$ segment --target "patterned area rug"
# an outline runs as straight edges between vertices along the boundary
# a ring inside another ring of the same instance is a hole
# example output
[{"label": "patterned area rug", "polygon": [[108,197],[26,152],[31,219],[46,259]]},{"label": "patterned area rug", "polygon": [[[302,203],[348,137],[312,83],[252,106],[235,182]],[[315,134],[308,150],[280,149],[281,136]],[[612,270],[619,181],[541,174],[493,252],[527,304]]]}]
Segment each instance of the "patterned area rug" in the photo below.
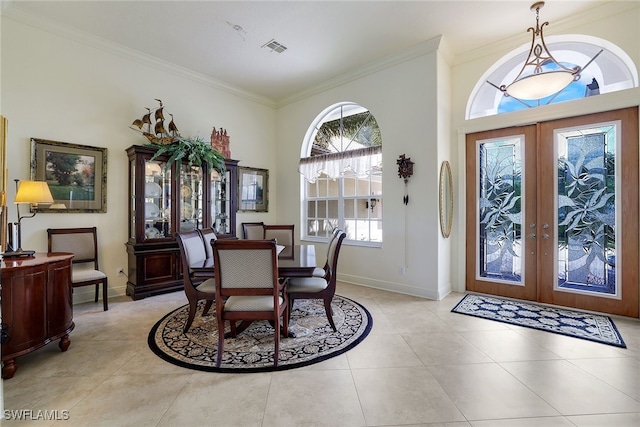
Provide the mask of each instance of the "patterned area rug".
[{"label": "patterned area rug", "polygon": [[497,297],[483,295],[467,294],[451,311],[463,314],[546,331],[620,347],[627,348],[623,340],[611,318],[607,316],[587,313],[571,310],[544,306],[526,302],[504,299]]},{"label": "patterned area rug", "polygon": [[182,331],[188,315],[188,304],[169,313],[153,326],[148,337],[148,345],[154,353],[163,359],[178,366],[203,371],[236,373],[245,372],[260,372],[291,369],[323,361],[348,351],[362,341],[369,333],[373,323],[370,313],[361,305],[349,299],[336,295],[332,303],[334,321],[338,330],[334,333],[327,320],[322,300],[297,300],[294,305],[289,327],[289,331],[295,334],[295,338],[281,338],[278,367],[273,367],[274,343],[274,331],[267,321],[256,321],[236,337],[225,339],[223,356],[220,368],[216,368],[217,346],[218,335],[215,308],[215,304],[207,316],[201,317],[204,301],[200,304],[191,328],[186,335]]}]

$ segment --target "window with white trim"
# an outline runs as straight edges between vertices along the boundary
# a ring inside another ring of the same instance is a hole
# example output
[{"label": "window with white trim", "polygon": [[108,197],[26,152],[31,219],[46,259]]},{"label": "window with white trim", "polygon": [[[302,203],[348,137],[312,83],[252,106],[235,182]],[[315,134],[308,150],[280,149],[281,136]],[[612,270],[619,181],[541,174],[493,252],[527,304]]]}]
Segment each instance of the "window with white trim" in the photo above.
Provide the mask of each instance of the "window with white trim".
[{"label": "window with white trim", "polygon": [[303,213],[302,226],[304,230],[304,238],[321,240],[328,239],[334,228],[338,227],[347,233],[346,243],[380,246],[383,238],[382,227],[383,202],[382,191],[382,139],[379,127],[373,115],[365,108],[354,103],[341,103],[328,108],[317,117],[308,130],[302,149],[300,167],[303,183]]}]

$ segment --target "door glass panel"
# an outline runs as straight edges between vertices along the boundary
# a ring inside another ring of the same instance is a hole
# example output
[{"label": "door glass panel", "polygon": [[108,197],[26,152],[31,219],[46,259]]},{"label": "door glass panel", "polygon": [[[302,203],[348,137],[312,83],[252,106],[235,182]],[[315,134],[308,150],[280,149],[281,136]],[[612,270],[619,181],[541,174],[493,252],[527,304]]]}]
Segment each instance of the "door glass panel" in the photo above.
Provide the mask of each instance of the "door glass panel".
[{"label": "door glass panel", "polygon": [[479,141],[477,154],[479,191],[478,198],[479,202],[477,214],[478,246],[478,278],[515,284],[522,284],[523,261],[521,256],[523,243],[521,230],[522,218],[522,149],[524,144],[523,135],[500,139]]},{"label": "door glass panel", "polygon": [[558,262],[557,289],[602,294],[617,295],[616,282],[616,154],[617,134],[616,123],[582,129],[561,130],[555,132],[558,161],[557,179],[558,191],[556,202],[558,228],[557,232]]}]

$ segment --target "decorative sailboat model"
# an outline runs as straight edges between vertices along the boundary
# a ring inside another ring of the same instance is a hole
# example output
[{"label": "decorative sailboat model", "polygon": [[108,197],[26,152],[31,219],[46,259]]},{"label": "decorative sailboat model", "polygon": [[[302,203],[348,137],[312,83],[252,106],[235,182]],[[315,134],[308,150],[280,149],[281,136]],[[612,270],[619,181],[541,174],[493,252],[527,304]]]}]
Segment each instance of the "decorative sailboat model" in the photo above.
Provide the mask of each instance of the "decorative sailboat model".
[{"label": "decorative sailboat model", "polygon": [[134,120],[134,121],[130,127],[139,132],[148,139],[151,143],[161,145],[169,145],[177,141],[179,137],[178,129],[174,122],[172,113],[171,115],[170,113],[171,119],[168,125],[168,131],[164,124],[164,107],[162,102],[160,99],[156,99],[160,104],[158,108],[154,110],[147,108],[147,113],[142,116],[142,118]]}]

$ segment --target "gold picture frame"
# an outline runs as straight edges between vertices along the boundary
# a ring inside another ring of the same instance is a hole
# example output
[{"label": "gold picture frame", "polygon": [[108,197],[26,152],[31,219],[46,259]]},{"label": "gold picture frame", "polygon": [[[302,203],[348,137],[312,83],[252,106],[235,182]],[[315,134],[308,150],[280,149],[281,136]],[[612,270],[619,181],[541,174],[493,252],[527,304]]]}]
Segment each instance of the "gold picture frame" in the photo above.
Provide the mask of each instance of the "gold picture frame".
[{"label": "gold picture frame", "polygon": [[247,212],[268,212],[268,199],[269,193],[268,189],[269,173],[268,169],[262,169],[246,167],[238,167],[238,211]]},{"label": "gold picture frame", "polygon": [[451,167],[449,162],[445,160],[441,163],[439,182],[439,216],[441,232],[444,238],[448,238],[451,232],[453,219],[453,181]]},{"label": "gold picture frame", "polygon": [[31,179],[48,182],[55,203],[47,207],[38,207],[38,213],[105,213],[107,209],[107,148],[96,147],[70,143],[31,138]]},{"label": "gold picture frame", "polygon": [[4,116],[0,115],[0,252],[6,251],[8,242],[7,238],[8,232],[8,215],[6,203],[8,180],[8,174],[6,154],[7,152],[7,133],[8,121]]}]

